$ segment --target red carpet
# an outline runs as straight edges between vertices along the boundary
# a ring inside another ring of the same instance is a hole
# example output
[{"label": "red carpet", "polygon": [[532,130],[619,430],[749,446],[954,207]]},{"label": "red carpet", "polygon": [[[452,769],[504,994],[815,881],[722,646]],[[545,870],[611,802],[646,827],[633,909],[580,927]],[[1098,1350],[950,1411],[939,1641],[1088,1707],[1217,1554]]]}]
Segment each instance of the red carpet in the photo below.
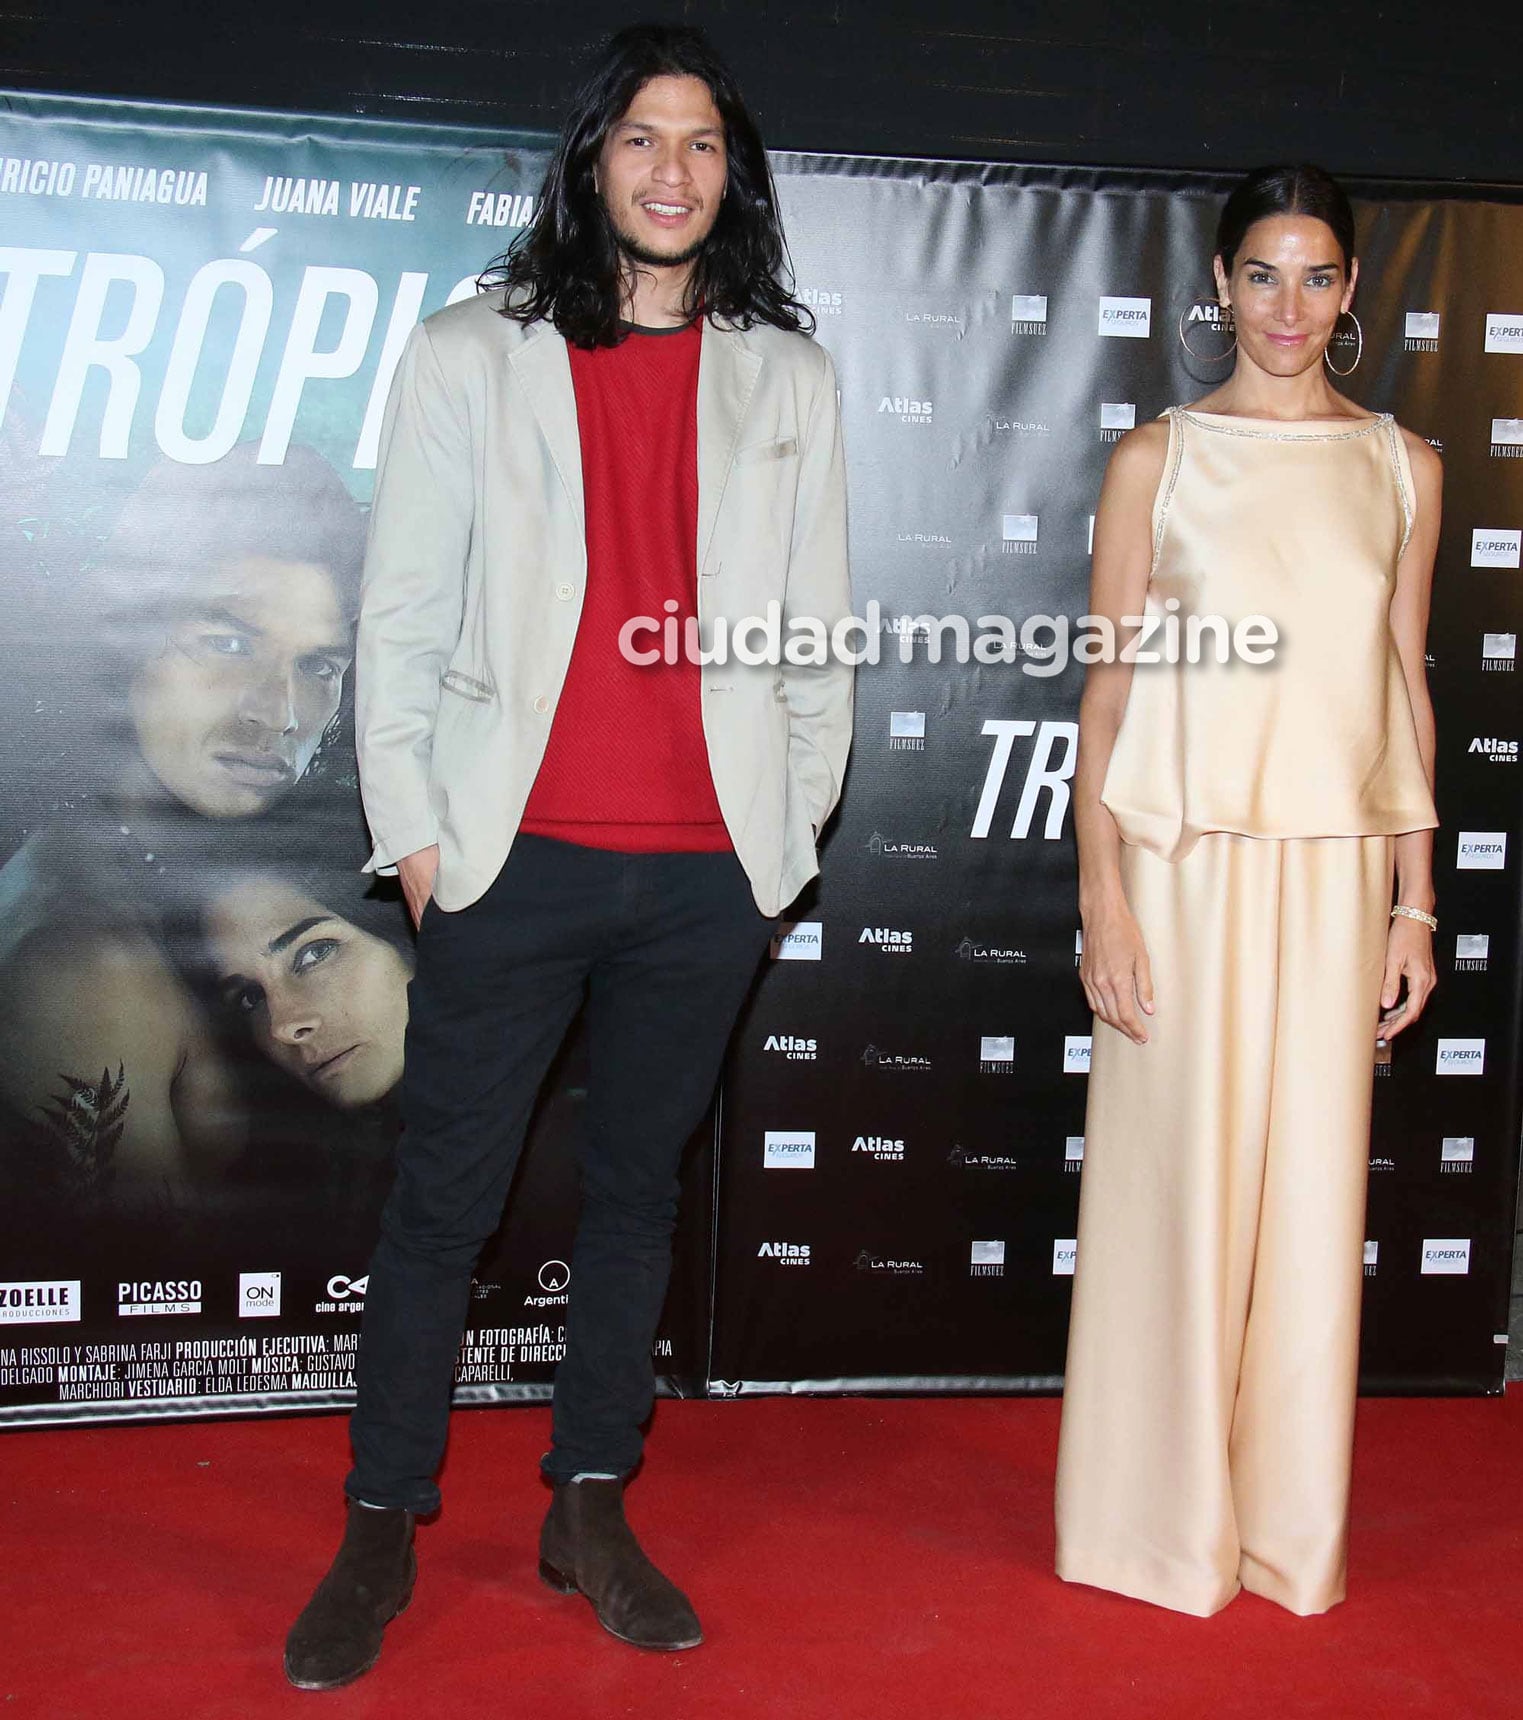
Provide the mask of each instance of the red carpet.
[{"label": "red carpet", "polygon": [[709,1633],[704,1649],[677,1656],[642,1655],[603,1634],[583,1601],[554,1597],[537,1582],[533,1544],[546,1499],[534,1474],[549,1422],[543,1410],[471,1411],[456,1416],[443,1517],[420,1534],[420,1582],[412,1610],[391,1628],[379,1667],[355,1687],[325,1696],[289,1691],[278,1667],[282,1633],[326,1564],[339,1530],[346,1425],[337,1418],[8,1434],[4,1439],[1,1718],[254,1720],[269,1715],[357,1717],[690,1717],[895,1720],[901,1716],[1161,1720],[1429,1716],[1467,1720],[1523,1713],[1523,1392],[1506,1401],[1373,1400],[1361,1405],[1350,1601],[1322,1618],[1300,1621],[1249,1595],[1206,1622],[1059,1583],[1051,1574],[1050,1488],[1059,1406],[1049,1400],[775,1400],[662,1404],[630,1513],[654,1552],[693,1592]]}]

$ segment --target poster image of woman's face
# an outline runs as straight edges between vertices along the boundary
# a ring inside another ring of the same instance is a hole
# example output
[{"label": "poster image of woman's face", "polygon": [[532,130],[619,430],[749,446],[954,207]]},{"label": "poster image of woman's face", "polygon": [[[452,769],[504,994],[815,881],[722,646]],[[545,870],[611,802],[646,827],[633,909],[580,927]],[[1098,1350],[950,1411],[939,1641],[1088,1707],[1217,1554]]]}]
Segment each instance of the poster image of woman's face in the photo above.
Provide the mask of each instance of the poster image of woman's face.
[{"label": "poster image of woman's face", "polygon": [[128,686],[128,709],[139,754],[155,780],[173,798],[204,816],[233,818],[260,815],[304,774],[339,703],[344,676],[352,659],[351,632],[330,572],[321,566],[250,555],[215,570],[196,594],[195,605],[168,620],[160,649],[142,664]]},{"label": "poster image of woman's face", "polygon": [[342,916],[295,884],[268,873],[235,875],[208,905],[205,916],[206,939],[220,994],[231,1011],[247,1022],[263,1053],[326,1102],[345,1110],[373,1103],[391,1090],[401,1078],[411,964],[399,947]]}]

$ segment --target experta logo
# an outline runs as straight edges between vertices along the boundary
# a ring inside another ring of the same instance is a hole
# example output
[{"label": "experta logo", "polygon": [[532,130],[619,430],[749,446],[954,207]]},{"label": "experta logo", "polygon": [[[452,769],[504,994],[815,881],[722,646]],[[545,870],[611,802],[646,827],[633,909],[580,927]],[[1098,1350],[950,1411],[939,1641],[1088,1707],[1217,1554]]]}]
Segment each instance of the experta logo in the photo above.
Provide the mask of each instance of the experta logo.
[{"label": "experta logo", "polygon": [[1075,1239],[1055,1239],[1053,1245],[1052,1274],[1056,1276],[1073,1276],[1076,1268],[1077,1243]]},{"label": "experta logo", "polygon": [[1441,321],[1440,312],[1409,311],[1404,314],[1404,348],[1410,352],[1437,352],[1439,344]]},{"label": "experta logo", "polygon": [[1481,527],[1472,530],[1471,567],[1476,568],[1519,569],[1523,553],[1523,530],[1489,527]]},{"label": "experta logo", "polygon": [[1066,1035],[1064,1044],[1063,1069],[1064,1074],[1088,1074],[1090,1067],[1092,1043],[1092,1035]]},{"label": "experta logo", "polygon": [[1046,295],[1013,294],[1011,300],[1011,321],[1012,333],[1038,335],[1045,335],[1047,331],[1048,313],[1048,299]]},{"label": "experta logo", "polygon": [[1467,1275],[1470,1267],[1471,1238],[1425,1238],[1422,1244],[1421,1275]]},{"label": "experta logo", "polygon": [[0,1323],[12,1324],[77,1323],[81,1318],[81,1280],[17,1281],[0,1282]]},{"label": "experta logo", "polygon": [[202,1311],[203,1284],[198,1278],[185,1280],[118,1281],[118,1316],[146,1316],[197,1313]]},{"label": "experta logo", "polygon": [[1458,833],[1457,869],[1473,869],[1502,870],[1505,865],[1507,836],[1505,832],[1462,832]]},{"label": "experta logo", "polygon": [[816,1136],[814,1131],[769,1130],[764,1131],[764,1168],[811,1169],[815,1168]]},{"label": "experta logo", "polygon": [[783,922],[769,945],[772,960],[791,960],[820,961],[822,957],[822,923],[817,921]]},{"label": "experta logo", "polygon": [[240,1273],[238,1288],[238,1318],[277,1318],[281,1311],[281,1291],[282,1273],[278,1272]]},{"label": "experta logo", "polygon": [[1479,1038],[1439,1038],[1437,1044],[1436,1067],[1435,1072],[1439,1075],[1480,1075],[1484,1073],[1485,1051],[1485,1037]]},{"label": "experta logo", "polygon": [[1150,334],[1151,298],[1103,296],[1099,299],[1098,316],[1098,334],[1103,337],[1148,338]]},{"label": "experta logo", "polygon": [[1484,350],[1489,353],[1523,353],[1523,313],[1487,313]]}]

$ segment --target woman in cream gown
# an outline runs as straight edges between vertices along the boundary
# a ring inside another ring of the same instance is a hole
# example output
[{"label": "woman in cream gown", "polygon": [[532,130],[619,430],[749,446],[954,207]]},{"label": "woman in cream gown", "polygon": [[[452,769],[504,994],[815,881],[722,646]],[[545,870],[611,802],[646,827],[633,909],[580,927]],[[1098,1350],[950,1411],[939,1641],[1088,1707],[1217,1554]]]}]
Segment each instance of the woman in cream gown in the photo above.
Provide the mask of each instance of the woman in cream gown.
[{"label": "woman in cream gown", "polygon": [[1339,186],[1315,167],[1250,173],[1224,207],[1213,269],[1238,335],[1233,373],[1211,396],[1127,434],[1113,452],[1096,518],[1091,610],[1114,619],[1143,612],[1270,618],[1279,632],[1272,663],[1216,662],[1210,633],[1200,663],[1091,667],[1082,702],[1076,788],[1085,993],[1096,1016],[1056,1505],[1060,1576],[1205,1616],[1246,1587],[1299,1614],[1319,1613],[1342,1599],[1361,1293],[1364,1206],[1374,1049],[1415,1022],[1432,987],[1433,722],[1423,662],[1440,499],[1440,461],[1421,439],[1337,393],[1324,355],[1357,280],[1352,213]]}]

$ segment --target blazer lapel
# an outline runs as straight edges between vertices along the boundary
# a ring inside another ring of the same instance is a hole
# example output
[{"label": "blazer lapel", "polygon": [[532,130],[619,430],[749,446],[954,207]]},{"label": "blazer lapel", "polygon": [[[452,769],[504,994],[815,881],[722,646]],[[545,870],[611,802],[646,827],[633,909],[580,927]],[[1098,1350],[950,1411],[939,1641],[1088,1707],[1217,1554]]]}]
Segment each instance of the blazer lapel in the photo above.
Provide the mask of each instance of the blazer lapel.
[{"label": "blazer lapel", "polygon": [[578,423],[567,345],[551,325],[543,325],[538,336],[527,340],[512,353],[509,360],[532,408],[574,511],[579,533],[585,533],[584,495]]},{"label": "blazer lapel", "polygon": [[702,329],[697,404],[698,476],[698,566],[701,573],[708,556],[720,507],[739,440],[743,419],[763,363],[737,330],[718,328],[706,320]]}]

